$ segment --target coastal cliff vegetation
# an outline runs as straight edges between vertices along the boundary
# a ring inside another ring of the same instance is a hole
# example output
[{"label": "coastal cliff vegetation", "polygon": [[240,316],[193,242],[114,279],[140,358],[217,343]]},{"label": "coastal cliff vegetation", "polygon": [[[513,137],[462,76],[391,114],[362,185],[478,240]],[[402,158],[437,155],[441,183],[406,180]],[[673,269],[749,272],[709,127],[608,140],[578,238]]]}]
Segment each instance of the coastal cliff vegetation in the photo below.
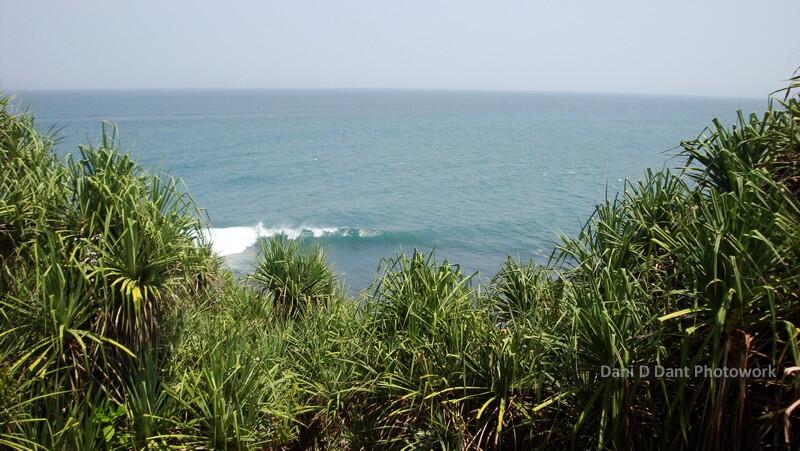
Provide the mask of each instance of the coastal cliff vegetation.
[{"label": "coastal cliff vegetation", "polygon": [[[732,127],[714,120],[697,138],[682,142],[675,170],[649,171],[615,197],[602,202],[577,236],[562,239],[546,264],[509,259],[488,284],[426,250],[381,260],[373,285],[357,298],[348,297],[320,249],[279,237],[263,241],[254,273],[243,278],[229,271],[204,240],[205,221],[192,200],[168,174],[146,172],[119,148],[114,128],[105,129],[100,142],[82,147],[71,158],[58,159],[52,150],[58,136],[37,131],[31,114],[16,112],[9,98],[0,101],[0,448],[13,449],[554,449],[714,449],[793,448],[800,438],[800,98],[789,89],[759,114],[740,114]],[[774,369],[770,377],[717,377],[707,374],[608,376],[610,370],[653,368]]]}]

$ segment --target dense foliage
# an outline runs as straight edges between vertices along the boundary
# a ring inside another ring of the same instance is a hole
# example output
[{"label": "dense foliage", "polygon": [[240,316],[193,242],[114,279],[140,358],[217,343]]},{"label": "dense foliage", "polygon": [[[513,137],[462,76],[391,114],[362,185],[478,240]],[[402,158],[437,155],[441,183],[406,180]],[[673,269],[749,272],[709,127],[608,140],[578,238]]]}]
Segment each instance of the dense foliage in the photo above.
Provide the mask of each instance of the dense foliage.
[{"label": "dense foliage", "polygon": [[[800,390],[800,98],[788,98],[762,115],[741,116],[730,129],[715,121],[698,139],[682,143],[686,166],[675,171],[649,172],[617,197],[600,204],[580,235],[563,241],[547,265],[509,260],[487,286],[479,286],[457,266],[420,252],[383,260],[372,288],[359,299],[347,299],[320,250],[278,238],[263,242],[254,275],[241,280],[227,271],[203,243],[200,217],[190,199],[165,174],[149,175],[118,149],[113,130],[96,146],[81,147],[79,160],[58,161],[52,151],[53,137],[36,132],[31,115],[14,114],[7,98],[0,109],[0,447],[15,449],[132,449],[168,447],[218,449],[327,448],[336,449],[409,448],[482,449],[486,448],[745,449],[770,446],[788,448],[798,441]],[[776,377],[603,377],[603,370],[640,367],[774,368]]]}]

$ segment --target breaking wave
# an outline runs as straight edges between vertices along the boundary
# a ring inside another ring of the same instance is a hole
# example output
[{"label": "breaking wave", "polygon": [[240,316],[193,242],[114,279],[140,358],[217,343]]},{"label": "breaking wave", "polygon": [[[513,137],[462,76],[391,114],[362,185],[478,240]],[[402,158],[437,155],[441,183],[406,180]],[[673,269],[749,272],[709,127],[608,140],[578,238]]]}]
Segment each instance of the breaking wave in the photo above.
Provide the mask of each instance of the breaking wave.
[{"label": "breaking wave", "polygon": [[265,227],[261,222],[254,226],[243,226],[219,228],[209,228],[204,231],[205,238],[211,243],[212,249],[218,256],[227,256],[241,253],[257,243],[259,238],[264,238],[282,235],[291,240],[306,238],[341,237],[367,238],[380,236],[382,232],[355,228],[329,227]]}]

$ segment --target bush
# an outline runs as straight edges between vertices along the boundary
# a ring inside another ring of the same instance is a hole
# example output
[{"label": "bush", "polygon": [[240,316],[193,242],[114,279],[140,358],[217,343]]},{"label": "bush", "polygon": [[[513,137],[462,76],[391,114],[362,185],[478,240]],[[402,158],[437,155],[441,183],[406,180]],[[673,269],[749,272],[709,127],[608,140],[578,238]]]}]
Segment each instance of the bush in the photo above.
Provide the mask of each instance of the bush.
[{"label": "bush", "polygon": [[14,405],[19,416],[4,422],[0,431],[9,436],[6,446],[23,447],[39,445],[47,448],[82,447],[109,441],[96,431],[95,409],[114,409],[125,402],[127,381],[149,349],[160,349],[159,330],[179,298],[192,295],[196,287],[190,282],[201,269],[212,263],[208,249],[197,245],[200,225],[190,200],[171,179],[144,174],[130,158],[116,150],[115,134],[106,132],[99,147],[81,147],[82,160],[60,164],[51,153],[52,138],[39,136],[29,115],[13,116],[5,99],[0,104],[0,164],[4,169],[0,178],[0,215],[2,276],[0,298],[2,331],[9,331],[0,336],[4,372],[27,388]]},{"label": "bush", "polygon": [[326,305],[333,295],[336,281],[336,277],[325,261],[324,253],[319,245],[307,250],[301,249],[300,244],[283,236],[278,236],[260,242],[260,252],[254,274],[250,277],[261,289],[273,295],[277,309],[287,316],[304,313],[308,308]]}]

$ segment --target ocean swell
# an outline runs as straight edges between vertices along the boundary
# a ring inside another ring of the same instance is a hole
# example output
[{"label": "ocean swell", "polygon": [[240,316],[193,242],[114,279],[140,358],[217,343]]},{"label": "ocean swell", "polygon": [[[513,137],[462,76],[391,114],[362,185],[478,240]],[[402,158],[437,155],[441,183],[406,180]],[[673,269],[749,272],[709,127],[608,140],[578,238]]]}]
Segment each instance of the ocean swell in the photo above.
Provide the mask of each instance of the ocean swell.
[{"label": "ocean swell", "polygon": [[264,238],[282,235],[291,240],[307,238],[339,237],[376,237],[381,235],[379,231],[366,230],[354,228],[332,227],[264,227],[261,222],[254,226],[243,226],[205,229],[204,233],[206,240],[211,243],[212,249],[218,256],[227,256],[241,253],[257,243],[259,238]]}]

